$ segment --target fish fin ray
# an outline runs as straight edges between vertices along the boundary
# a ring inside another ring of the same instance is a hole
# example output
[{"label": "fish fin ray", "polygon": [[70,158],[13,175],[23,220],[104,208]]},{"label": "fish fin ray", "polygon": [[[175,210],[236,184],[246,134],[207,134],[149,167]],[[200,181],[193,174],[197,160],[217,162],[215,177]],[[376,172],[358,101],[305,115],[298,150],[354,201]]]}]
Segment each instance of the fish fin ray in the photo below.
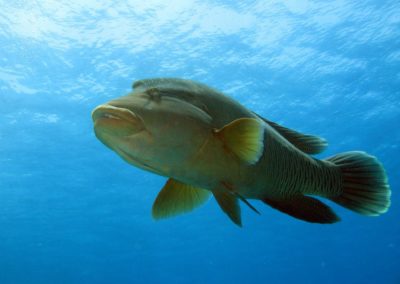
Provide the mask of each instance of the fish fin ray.
[{"label": "fish fin ray", "polygon": [[210,191],[185,184],[171,178],[166,182],[166,183],[162,189],[157,196],[152,208],[152,215],[154,219],[159,219],[171,217],[181,214],[190,212],[207,201],[211,195]]},{"label": "fish fin ray", "polygon": [[382,165],[375,157],[359,151],[352,151],[339,154],[325,159],[339,167],[342,175],[342,193],[338,196],[330,197],[331,200],[344,207],[363,215],[372,216],[377,216],[383,214],[389,209],[391,201],[391,191],[388,182],[387,176]]},{"label": "fish fin ray", "polygon": [[289,199],[281,200],[275,200],[264,198],[262,201],[273,208],[276,209],[293,217],[305,221],[313,223],[318,223],[325,224],[334,223],[340,221],[340,219],[332,210],[332,209],[322,202],[315,198],[301,195],[302,196],[296,196]]},{"label": "fish fin ray", "polygon": [[237,198],[229,192],[220,190],[214,190],[213,194],[217,202],[221,208],[228,216],[234,223],[240,227],[242,226],[241,217],[241,212],[239,203]]},{"label": "fish fin ray", "polygon": [[263,120],[272,127],[280,134],[286,139],[300,150],[308,154],[317,154],[323,152],[326,148],[328,144],[325,139],[317,136],[307,134],[303,134],[294,130],[287,128],[276,123],[266,119],[258,115],[257,116]]},{"label": "fish fin ray", "polygon": [[221,139],[229,150],[230,150],[240,159],[250,164],[255,164],[259,160],[262,155],[264,147],[264,128],[262,124],[256,119],[252,118],[241,118],[237,119],[226,125],[220,130],[215,130],[216,135],[221,138]]},{"label": "fish fin ray", "polygon": [[256,213],[259,215],[261,215],[261,213],[246,199],[242,196],[237,193],[235,193],[236,196],[251,209]]}]

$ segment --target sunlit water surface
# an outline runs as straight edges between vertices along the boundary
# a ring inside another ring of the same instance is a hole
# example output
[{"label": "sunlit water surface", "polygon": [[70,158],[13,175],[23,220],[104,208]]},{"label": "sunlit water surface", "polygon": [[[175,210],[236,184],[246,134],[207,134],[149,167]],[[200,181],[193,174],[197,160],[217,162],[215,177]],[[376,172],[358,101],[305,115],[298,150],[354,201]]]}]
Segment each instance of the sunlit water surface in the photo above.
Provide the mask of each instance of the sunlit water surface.
[{"label": "sunlit water surface", "polygon": [[[192,0],[170,1],[12,1],[0,0],[0,283],[247,283],[400,283],[399,167],[400,149],[400,3],[396,1],[309,1],[305,0],[241,1],[200,1]],[[326,226],[305,223],[280,213],[258,202],[252,202],[262,213],[260,217],[246,207],[242,207],[244,228],[235,227],[221,211],[214,200],[190,214],[158,222],[153,221],[150,214],[152,203],[166,179],[132,167],[100,143],[93,134],[90,111],[99,104],[129,92],[133,81],[150,77],[179,77],[198,80],[223,91],[257,113],[292,128],[325,137],[331,144],[321,158],[349,150],[363,150],[377,156],[385,165],[393,192],[391,210],[379,218],[363,217],[329,203],[342,218],[342,222]]]}]

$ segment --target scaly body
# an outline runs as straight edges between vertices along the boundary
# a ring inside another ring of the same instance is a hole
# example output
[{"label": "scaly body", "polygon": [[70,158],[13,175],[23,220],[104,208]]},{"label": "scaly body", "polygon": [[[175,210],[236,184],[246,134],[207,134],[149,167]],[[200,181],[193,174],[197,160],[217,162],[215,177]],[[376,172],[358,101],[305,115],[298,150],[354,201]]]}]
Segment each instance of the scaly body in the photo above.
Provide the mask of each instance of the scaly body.
[{"label": "scaly body", "polygon": [[362,152],[348,152],[323,160],[316,159],[311,155],[322,152],[326,146],[326,141],[315,136],[302,134],[284,127],[259,116],[225,95],[202,84],[187,80],[177,79],[150,79],[136,82],[132,93],[96,108],[93,113],[96,135],[106,145],[116,152],[126,161],[141,168],[170,178],[157,198],[153,208],[153,216],[159,219],[190,211],[207,200],[211,192],[223,210],[236,224],[241,225],[239,199],[258,212],[246,199],[258,199],[278,210],[305,221],[321,223],[332,223],[340,220],[331,209],[320,201],[307,195],[315,195],[331,199],[341,205],[364,215],[378,215],[385,212],[390,204],[390,191],[384,170],[379,162],[373,157]]}]

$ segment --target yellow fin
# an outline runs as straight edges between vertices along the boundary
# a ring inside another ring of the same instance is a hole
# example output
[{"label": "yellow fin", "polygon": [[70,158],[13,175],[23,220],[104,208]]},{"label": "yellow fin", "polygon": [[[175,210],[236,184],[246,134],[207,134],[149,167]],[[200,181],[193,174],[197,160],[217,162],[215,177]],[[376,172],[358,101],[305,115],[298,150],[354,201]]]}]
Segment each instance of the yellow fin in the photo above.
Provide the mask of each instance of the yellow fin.
[{"label": "yellow fin", "polygon": [[215,190],[217,191],[213,191],[213,194],[218,203],[221,208],[235,224],[241,227],[242,226],[241,219],[241,212],[238,200],[236,197],[229,192],[225,191]]},{"label": "yellow fin", "polygon": [[170,178],[159,193],[153,205],[152,210],[152,215],[154,219],[159,219],[166,218],[189,212],[202,204],[208,200],[211,193],[207,190],[199,188],[189,185],[185,184]]},{"label": "yellow fin", "polygon": [[222,129],[216,131],[216,133],[223,141],[228,148],[237,156],[242,160],[250,164],[255,164],[260,158],[263,152],[264,146],[264,128],[262,124],[257,119],[249,118],[241,118],[236,120],[235,120],[222,128]]}]

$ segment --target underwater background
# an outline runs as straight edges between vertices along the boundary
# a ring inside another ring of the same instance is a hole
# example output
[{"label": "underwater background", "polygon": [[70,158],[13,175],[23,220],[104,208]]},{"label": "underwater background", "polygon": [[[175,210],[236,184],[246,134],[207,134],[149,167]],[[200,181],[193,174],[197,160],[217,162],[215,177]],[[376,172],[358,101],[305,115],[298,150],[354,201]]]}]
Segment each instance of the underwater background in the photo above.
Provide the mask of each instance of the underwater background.
[{"label": "underwater background", "polygon": [[[400,151],[400,2],[396,0],[313,1],[309,0],[209,1],[186,0],[106,1],[83,0],[67,1],[0,1],[0,283],[311,283],[400,283],[399,163]],[[362,150],[374,155],[385,165],[392,191],[392,205],[389,212],[379,217],[363,217],[327,201],[343,220],[335,225],[309,224],[285,215],[257,201],[252,202],[261,213],[261,217],[242,205],[243,229],[233,225],[213,199],[190,214],[155,222],[151,217],[151,205],[166,179],[130,166],[95,138],[90,113],[97,105],[130,92],[132,81],[153,77],[176,77],[197,80],[222,91],[264,117],[299,131],[324,137],[331,144],[319,158],[350,150]]]}]

